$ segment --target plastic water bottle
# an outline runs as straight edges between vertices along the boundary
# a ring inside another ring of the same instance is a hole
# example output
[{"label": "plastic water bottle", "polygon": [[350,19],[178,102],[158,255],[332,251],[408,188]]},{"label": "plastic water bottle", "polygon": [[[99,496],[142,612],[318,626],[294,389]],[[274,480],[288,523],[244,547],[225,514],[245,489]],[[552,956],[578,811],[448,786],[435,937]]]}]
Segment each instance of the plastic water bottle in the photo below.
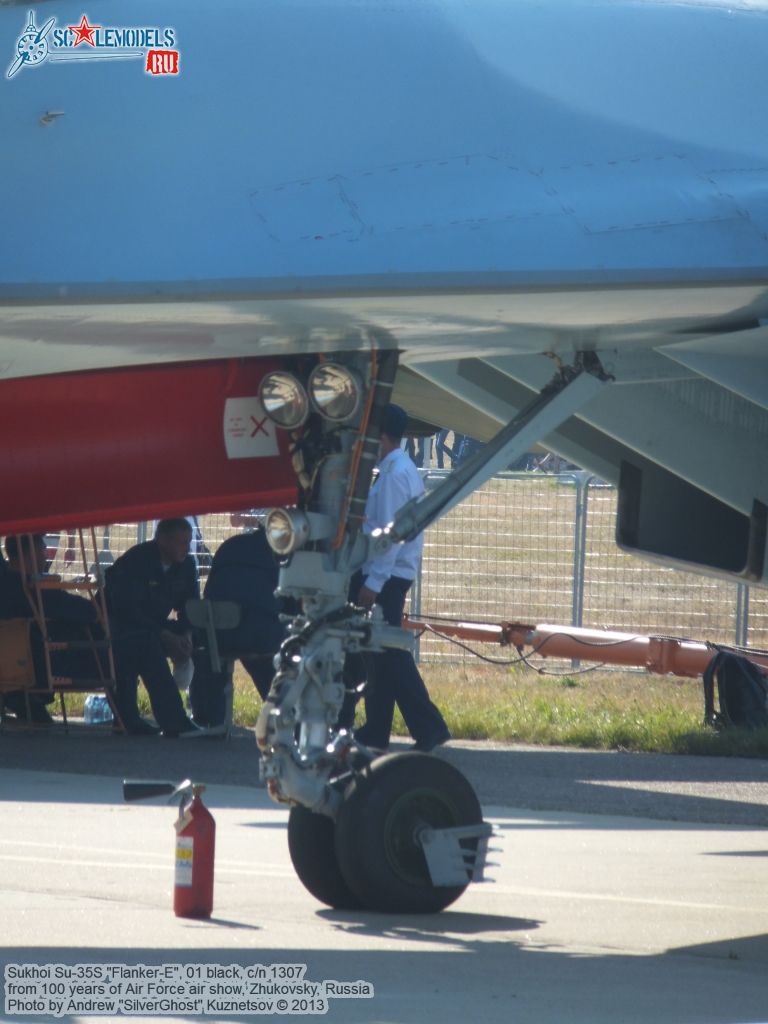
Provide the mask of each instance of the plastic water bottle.
[{"label": "plastic water bottle", "polygon": [[86,724],[99,724],[113,721],[114,716],[108,700],[106,696],[102,694],[91,694],[85,699],[84,710],[84,720]]}]

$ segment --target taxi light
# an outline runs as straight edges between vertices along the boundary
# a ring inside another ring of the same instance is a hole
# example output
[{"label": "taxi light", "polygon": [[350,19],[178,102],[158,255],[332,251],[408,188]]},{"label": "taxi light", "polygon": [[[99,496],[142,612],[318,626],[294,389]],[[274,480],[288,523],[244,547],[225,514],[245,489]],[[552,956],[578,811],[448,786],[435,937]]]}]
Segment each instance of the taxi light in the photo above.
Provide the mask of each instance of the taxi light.
[{"label": "taxi light", "polygon": [[265,521],[265,531],[269,545],[276,554],[287,555],[303,546],[310,536],[310,526],[306,515],[297,509],[278,509],[271,510]]}]

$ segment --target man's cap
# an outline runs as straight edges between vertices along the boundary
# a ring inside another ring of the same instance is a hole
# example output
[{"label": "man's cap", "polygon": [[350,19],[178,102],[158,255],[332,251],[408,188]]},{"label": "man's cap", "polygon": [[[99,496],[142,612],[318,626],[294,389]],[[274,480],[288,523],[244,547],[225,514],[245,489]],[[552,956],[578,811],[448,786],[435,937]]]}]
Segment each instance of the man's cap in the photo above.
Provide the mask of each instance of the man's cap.
[{"label": "man's cap", "polygon": [[403,408],[395,404],[389,404],[384,410],[381,427],[381,432],[386,434],[391,437],[397,439],[402,438],[405,432],[408,419],[408,415]]}]

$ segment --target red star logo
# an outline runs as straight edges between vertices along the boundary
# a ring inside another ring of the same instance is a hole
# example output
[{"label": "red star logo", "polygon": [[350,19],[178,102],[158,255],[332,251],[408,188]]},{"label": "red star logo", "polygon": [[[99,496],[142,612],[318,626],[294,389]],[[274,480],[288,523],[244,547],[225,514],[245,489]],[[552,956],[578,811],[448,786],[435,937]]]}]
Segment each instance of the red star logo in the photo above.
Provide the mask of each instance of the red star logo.
[{"label": "red star logo", "polygon": [[102,27],[98,25],[90,25],[87,19],[87,15],[84,14],[78,27],[73,25],[66,26],[77,35],[72,45],[75,47],[84,42],[95,47],[93,36],[95,30]]}]

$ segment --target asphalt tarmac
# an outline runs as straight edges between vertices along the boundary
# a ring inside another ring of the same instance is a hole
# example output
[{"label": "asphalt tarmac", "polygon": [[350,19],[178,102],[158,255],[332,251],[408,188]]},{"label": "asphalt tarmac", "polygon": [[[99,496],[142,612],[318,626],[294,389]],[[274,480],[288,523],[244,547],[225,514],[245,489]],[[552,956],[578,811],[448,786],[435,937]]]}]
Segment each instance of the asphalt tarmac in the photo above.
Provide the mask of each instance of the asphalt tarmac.
[{"label": "asphalt tarmac", "polygon": [[[257,783],[253,735],[242,729],[228,742],[113,737],[105,728],[76,725],[70,731],[0,732],[0,792],[4,826],[0,832],[0,958],[6,973],[0,1017],[4,1022],[61,1020],[69,1024],[123,1020],[220,1022],[291,1016],[336,1022],[504,1021],[537,1024],[628,1022],[731,1024],[768,1021],[768,832],[768,765],[762,761],[585,752],[455,742],[438,754],[461,768],[472,782],[497,833],[489,883],[473,886],[443,914],[405,917],[329,910],[316,902],[297,881],[285,847],[286,810],[273,804]],[[123,776],[202,780],[218,826],[214,917],[206,923],[175,918],[172,908],[175,807],[122,804],[120,781]]]}]

